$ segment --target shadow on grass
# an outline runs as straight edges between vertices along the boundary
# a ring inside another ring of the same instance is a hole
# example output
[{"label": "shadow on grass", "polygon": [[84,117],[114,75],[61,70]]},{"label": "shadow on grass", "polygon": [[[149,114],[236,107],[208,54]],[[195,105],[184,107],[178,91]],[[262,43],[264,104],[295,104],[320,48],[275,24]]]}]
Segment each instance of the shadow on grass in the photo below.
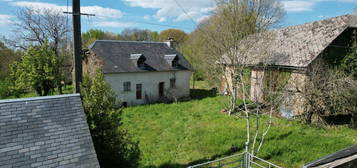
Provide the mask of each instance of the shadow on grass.
[{"label": "shadow on grass", "polygon": [[199,100],[209,97],[213,97],[217,96],[217,90],[215,89],[208,90],[206,89],[190,89],[190,95],[193,100]]},{"label": "shadow on grass", "polygon": [[215,155],[209,158],[199,159],[191,162],[187,164],[171,163],[165,163],[158,166],[144,166],[144,168],[186,168],[186,167],[195,165],[203,163],[210,161],[211,161],[224,157],[229,156],[235,154],[244,150],[244,144],[237,147],[238,146],[233,146],[228,150],[225,152],[224,153]]}]

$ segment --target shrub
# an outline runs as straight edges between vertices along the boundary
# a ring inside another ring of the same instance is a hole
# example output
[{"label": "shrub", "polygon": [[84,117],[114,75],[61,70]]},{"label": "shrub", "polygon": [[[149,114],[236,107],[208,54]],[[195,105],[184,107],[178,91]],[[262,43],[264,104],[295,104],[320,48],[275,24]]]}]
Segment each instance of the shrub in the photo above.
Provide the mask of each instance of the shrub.
[{"label": "shrub", "polygon": [[114,93],[109,86],[104,80],[104,76],[101,71],[98,71],[93,79],[91,79],[86,75],[82,84],[81,91],[84,109],[87,116],[87,120],[98,158],[101,167],[137,167],[140,151],[139,151],[137,142],[132,142],[126,130],[121,128],[122,123],[121,120],[121,109]]},{"label": "shrub", "polygon": [[1,81],[0,79],[0,98],[3,99],[1,98],[5,98],[9,96],[10,96],[9,85],[8,81]]}]

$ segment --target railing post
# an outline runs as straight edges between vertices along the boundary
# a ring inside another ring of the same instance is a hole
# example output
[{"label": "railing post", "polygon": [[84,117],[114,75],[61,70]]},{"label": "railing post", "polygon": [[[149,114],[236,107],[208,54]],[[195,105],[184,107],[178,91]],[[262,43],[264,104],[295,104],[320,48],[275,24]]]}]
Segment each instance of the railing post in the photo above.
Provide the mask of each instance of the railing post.
[{"label": "railing post", "polygon": [[245,162],[245,168],[250,168],[250,161],[249,156],[250,158],[248,148],[249,143],[248,140],[245,144],[245,155],[246,153]]}]

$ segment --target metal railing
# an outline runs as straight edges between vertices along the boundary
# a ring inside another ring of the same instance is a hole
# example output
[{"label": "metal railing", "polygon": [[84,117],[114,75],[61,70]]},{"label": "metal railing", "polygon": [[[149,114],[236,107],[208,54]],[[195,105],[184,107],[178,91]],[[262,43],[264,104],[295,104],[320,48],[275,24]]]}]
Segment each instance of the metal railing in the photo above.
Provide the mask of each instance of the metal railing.
[{"label": "metal railing", "polygon": [[232,167],[239,168],[243,168],[243,164],[245,157],[245,153],[247,152],[242,152],[244,153],[241,153],[233,155],[226,157],[221,158],[213,161],[210,161],[203,163],[187,167],[190,168],[225,168]]},{"label": "metal railing", "polygon": [[203,163],[187,167],[190,168],[283,168],[272,163],[258,157],[252,155],[248,152],[245,152],[237,154],[215,160]]}]

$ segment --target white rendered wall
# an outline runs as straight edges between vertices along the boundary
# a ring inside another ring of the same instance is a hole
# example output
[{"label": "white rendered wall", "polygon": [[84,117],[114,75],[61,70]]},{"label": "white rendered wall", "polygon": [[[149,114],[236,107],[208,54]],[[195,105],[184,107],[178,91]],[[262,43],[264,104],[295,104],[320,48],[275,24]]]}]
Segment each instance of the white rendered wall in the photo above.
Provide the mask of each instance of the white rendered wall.
[{"label": "white rendered wall", "polygon": [[[113,90],[116,94],[119,100],[123,102],[127,102],[129,106],[141,104],[145,104],[150,103],[147,101],[154,102],[159,99],[159,83],[164,81],[165,85],[165,96],[170,94],[177,98],[189,97],[190,91],[189,83],[191,74],[191,71],[171,71],[169,72],[145,72],[125,73],[105,74],[105,79],[111,86]],[[136,84],[142,84],[142,99],[136,99]],[[170,78],[176,78],[176,88],[170,88]],[[124,82],[130,82],[131,86],[130,91],[124,91]]]}]

